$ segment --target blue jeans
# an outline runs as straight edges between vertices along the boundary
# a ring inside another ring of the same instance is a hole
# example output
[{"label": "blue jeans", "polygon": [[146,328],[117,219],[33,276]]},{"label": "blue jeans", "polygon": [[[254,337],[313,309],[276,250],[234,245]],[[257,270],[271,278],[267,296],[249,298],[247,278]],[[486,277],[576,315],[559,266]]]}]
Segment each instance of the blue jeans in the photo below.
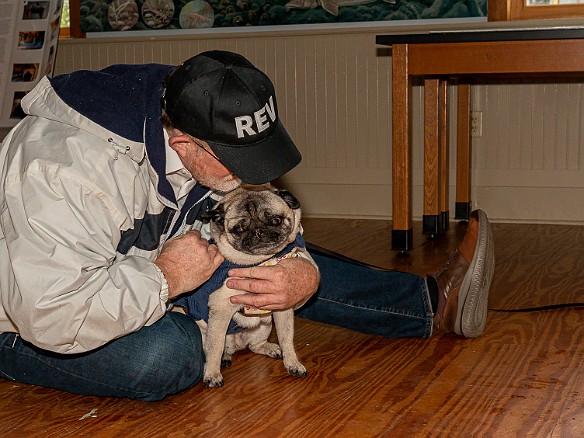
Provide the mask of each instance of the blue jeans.
[{"label": "blue jeans", "polygon": [[[193,386],[202,378],[204,360],[200,332],[193,318],[170,311],[155,324],[113,341],[99,349],[82,354],[68,355],[57,354],[39,349],[12,333],[0,334],[0,376],[10,380],[54,388],[85,395],[124,397],[148,401],[158,400]],[[425,279],[415,275],[394,271],[379,271],[320,255],[312,254],[321,271],[321,285],[318,292],[297,314],[302,317],[359,331],[389,337],[427,337],[431,335],[433,318]]]},{"label": "blue jeans", "polygon": [[362,332],[391,338],[418,337],[429,338],[432,333],[433,317],[426,279],[413,274],[395,271],[376,270],[368,267],[339,260],[323,254],[311,253],[319,268],[321,275],[321,283],[318,291],[296,314],[301,317]]},{"label": "blue jeans", "polygon": [[17,334],[5,333],[0,335],[0,376],[9,380],[53,388],[84,395],[123,397],[148,401],[155,401],[193,386],[203,377],[203,360],[201,336],[197,325],[191,317],[174,312],[168,312],[165,316],[152,325],[113,341],[98,349],[86,353],[71,355],[58,354],[42,350],[23,340]]}]

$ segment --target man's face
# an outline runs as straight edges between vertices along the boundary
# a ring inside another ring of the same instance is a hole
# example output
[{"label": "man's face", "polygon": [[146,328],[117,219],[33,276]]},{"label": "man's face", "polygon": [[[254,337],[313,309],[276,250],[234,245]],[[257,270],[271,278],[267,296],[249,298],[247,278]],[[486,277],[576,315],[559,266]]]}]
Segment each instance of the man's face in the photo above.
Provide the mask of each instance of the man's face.
[{"label": "man's face", "polygon": [[228,168],[224,166],[211,150],[206,142],[190,137],[184,134],[180,133],[181,135],[171,135],[169,141],[171,146],[178,154],[184,166],[199,183],[215,191],[224,192],[228,192],[236,188],[241,185],[241,180],[232,173]]}]

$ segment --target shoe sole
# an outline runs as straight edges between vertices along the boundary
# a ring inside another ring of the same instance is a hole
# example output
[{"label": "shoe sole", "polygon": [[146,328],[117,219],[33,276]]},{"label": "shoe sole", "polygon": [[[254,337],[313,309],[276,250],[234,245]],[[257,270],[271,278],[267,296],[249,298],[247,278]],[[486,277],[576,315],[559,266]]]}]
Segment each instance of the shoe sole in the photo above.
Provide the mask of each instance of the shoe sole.
[{"label": "shoe sole", "polygon": [[467,338],[475,338],[482,334],[486,324],[489,292],[495,267],[494,244],[491,229],[486,213],[479,209],[472,213],[478,215],[479,233],[473,259],[462,282],[458,299],[458,317],[455,324],[454,332]]}]

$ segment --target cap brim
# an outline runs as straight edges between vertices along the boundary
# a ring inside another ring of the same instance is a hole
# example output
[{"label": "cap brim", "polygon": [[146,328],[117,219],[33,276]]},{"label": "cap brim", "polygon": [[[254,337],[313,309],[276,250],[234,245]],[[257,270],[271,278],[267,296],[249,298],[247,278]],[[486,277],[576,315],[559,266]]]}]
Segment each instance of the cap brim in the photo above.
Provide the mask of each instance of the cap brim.
[{"label": "cap brim", "polygon": [[206,140],[213,151],[225,166],[244,182],[250,184],[262,184],[270,182],[285,174],[299,164],[301,160],[301,155],[283,126],[278,119],[273,135],[261,142],[245,145],[229,145]]}]

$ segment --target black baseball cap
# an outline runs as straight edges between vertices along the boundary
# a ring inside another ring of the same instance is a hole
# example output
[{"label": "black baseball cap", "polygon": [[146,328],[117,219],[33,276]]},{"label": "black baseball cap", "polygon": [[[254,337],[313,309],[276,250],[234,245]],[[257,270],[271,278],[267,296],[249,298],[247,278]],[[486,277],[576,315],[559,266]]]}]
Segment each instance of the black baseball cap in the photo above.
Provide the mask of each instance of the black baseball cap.
[{"label": "black baseball cap", "polygon": [[241,55],[225,51],[208,51],[195,56],[181,64],[168,78],[163,103],[166,113],[175,127],[190,135],[206,142],[225,166],[246,183],[261,184],[272,181],[295,167],[301,160],[301,155],[279,118],[274,87],[269,78]]}]

